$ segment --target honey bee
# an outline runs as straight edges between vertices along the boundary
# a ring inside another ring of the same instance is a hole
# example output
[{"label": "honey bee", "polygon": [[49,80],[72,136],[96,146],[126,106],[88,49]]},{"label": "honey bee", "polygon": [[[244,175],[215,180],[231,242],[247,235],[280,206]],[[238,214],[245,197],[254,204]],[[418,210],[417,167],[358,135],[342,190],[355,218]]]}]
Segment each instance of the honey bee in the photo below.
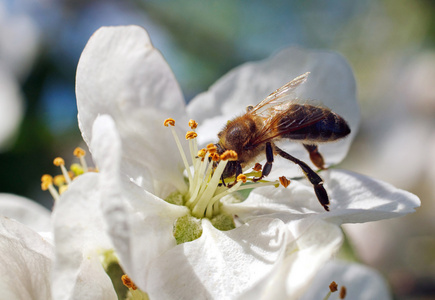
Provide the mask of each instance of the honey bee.
[{"label": "honey bee", "polygon": [[244,168],[251,166],[266,156],[266,161],[260,177],[253,179],[257,181],[269,175],[272,169],[272,164],[274,160],[274,155],[278,155],[298,165],[313,186],[316,195],[323,208],[328,211],[329,199],[320,176],[304,162],[294,157],[275,145],[274,142],[285,139],[302,144],[308,152],[311,160],[318,169],[325,169],[324,160],[318,149],[318,144],[335,141],[344,138],[351,132],[347,123],[342,117],[325,107],[307,102],[302,102],[294,96],[293,90],[307,80],[309,72],[297,77],[272,93],[255,106],[248,106],[245,114],[235,118],[227,123],[223,130],[218,135],[219,141],[216,145],[218,153],[222,154],[225,150],[234,150],[238,155],[238,160],[229,162],[222,175],[222,181],[225,185],[224,179],[242,174]]}]

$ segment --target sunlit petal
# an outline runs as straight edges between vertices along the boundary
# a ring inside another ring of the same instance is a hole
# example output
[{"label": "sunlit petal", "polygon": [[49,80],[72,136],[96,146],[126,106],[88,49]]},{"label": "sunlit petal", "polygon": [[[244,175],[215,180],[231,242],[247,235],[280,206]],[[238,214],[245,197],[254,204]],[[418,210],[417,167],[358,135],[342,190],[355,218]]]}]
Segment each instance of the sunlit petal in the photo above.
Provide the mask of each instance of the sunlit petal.
[{"label": "sunlit petal", "polygon": [[101,114],[109,114],[115,122],[122,141],[123,170],[133,178],[143,177],[164,180],[165,173],[169,173],[176,169],[179,158],[178,152],[174,149],[170,131],[162,125],[165,119],[171,117],[180,122],[181,128],[187,128],[187,122],[184,111],[184,99],[172,72],[160,53],[152,46],[148,34],[143,28],[136,26],[121,26],[117,27],[104,27],[100,29],[91,37],[82,54],[77,68],[76,85],[79,125],[85,141],[89,144],[92,137],[92,125],[97,116]]},{"label": "sunlit petal", "polygon": [[206,220],[203,221],[203,233],[201,237],[193,242],[185,243],[174,248],[155,260],[148,271],[153,274],[146,286],[150,297],[169,299],[228,299],[237,297],[245,290],[256,285],[258,281],[269,273],[276,266],[282,262],[287,240],[283,223],[278,220],[262,219],[230,231],[223,232],[216,229]]}]

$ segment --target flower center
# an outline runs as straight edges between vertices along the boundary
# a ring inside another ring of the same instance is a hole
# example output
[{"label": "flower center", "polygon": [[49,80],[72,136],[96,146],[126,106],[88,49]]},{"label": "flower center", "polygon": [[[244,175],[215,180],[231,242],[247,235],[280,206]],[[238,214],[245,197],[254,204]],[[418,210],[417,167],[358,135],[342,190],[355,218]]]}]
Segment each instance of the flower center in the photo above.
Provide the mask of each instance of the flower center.
[{"label": "flower center", "polygon": [[63,158],[59,157],[54,159],[53,164],[61,169],[61,174],[54,176],[46,174],[41,177],[41,189],[49,191],[55,201],[59,199],[60,195],[67,190],[69,185],[74,179],[83,174],[89,172],[96,172],[96,169],[88,168],[85,158],[86,152],[82,148],[78,147],[74,150],[73,154],[78,158],[80,163],[75,163],[71,165],[69,171],[65,166],[65,162]]},{"label": "flower center", "polygon": [[217,148],[214,144],[210,144],[205,148],[198,150],[196,138],[198,134],[194,131],[198,124],[193,120],[189,120],[189,125],[192,131],[188,131],[185,137],[189,142],[190,158],[191,162],[190,164],[174,128],[176,122],[172,119],[166,119],[163,125],[170,127],[184,164],[188,179],[188,191],[182,194],[183,204],[190,209],[192,216],[199,218],[207,218],[211,219],[220,213],[221,199],[226,196],[237,191],[249,189],[262,186],[272,185],[277,186],[281,183],[285,186],[289,184],[288,180],[283,178],[278,181],[255,180],[261,176],[261,165],[256,164],[251,172],[247,173],[241,174],[236,178],[223,178],[224,169],[230,161],[237,161],[238,157],[236,152],[232,150],[228,150],[221,154],[217,153]]}]

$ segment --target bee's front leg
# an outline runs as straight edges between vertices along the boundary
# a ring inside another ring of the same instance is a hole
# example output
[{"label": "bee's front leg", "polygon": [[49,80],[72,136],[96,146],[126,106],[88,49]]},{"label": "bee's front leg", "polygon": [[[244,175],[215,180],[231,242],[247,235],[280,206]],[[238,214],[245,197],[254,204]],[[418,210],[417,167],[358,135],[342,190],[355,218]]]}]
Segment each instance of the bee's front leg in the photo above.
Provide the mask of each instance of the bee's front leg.
[{"label": "bee's front leg", "polygon": [[270,142],[267,142],[266,145],[266,162],[262,170],[262,173],[260,177],[259,178],[255,178],[254,181],[258,181],[265,177],[269,175],[272,169],[272,165],[274,160],[273,151],[273,150],[272,146]]}]

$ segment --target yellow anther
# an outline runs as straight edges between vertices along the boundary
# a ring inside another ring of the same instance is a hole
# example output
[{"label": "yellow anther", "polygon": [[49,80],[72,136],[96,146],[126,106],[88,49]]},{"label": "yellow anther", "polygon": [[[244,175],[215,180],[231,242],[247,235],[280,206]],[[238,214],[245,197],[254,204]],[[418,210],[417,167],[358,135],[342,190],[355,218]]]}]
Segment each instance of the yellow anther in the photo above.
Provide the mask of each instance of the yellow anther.
[{"label": "yellow anther", "polygon": [[186,133],[186,137],[185,135],[186,140],[193,139],[197,137],[197,133],[193,131],[189,131]]},{"label": "yellow anther", "polygon": [[216,153],[212,153],[210,156],[211,160],[215,162],[218,162],[220,160],[220,156]]},{"label": "yellow anther", "polygon": [[246,175],[242,174],[239,174],[237,177],[237,181],[243,181],[241,182],[246,183],[247,179]]},{"label": "yellow anther", "polygon": [[211,153],[215,153],[217,151],[217,147],[213,144],[208,144],[206,147],[210,154]]},{"label": "yellow anther", "polygon": [[45,181],[41,183],[41,189],[44,191],[48,190],[50,188],[48,187],[52,185],[52,182]]},{"label": "yellow anther", "polygon": [[253,168],[253,170],[258,172],[262,170],[262,165],[260,163],[256,163]]},{"label": "yellow anther", "polygon": [[54,165],[57,166],[65,165],[64,159],[60,157],[56,157],[53,162]]},{"label": "yellow anther", "polygon": [[171,126],[175,126],[175,120],[171,118],[169,118],[164,121],[164,126],[168,127],[169,125]]},{"label": "yellow anther", "polygon": [[339,299],[345,299],[347,292],[347,290],[345,286],[341,286],[339,297]]},{"label": "yellow anther", "polygon": [[137,287],[134,283],[129,277],[128,275],[124,274],[121,278],[124,285],[130,289],[135,290],[137,289]]},{"label": "yellow anther", "polygon": [[73,154],[75,156],[79,158],[84,157],[86,153],[85,150],[79,147],[78,147],[74,149]]},{"label": "yellow anther", "polygon": [[52,196],[55,201],[56,201],[59,199],[59,195],[53,185],[53,177],[50,175],[46,174],[41,177],[41,189],[44,191],[48,190]]},{"label": "yellow anther", "polygon": [[191,129],[196,129],[198,125],[198,124],[195,120],[191,119],[190,119],[188,124]]},{"label": "yellow anther", "polygon": [[41,182],[49,182],[51,184],[53,182],[53,178],[52,176],[48,174],[44,174],[41,178]]},{"label": "yellow anther", "polygon": [[73,177],[81,175],[85,172],[84,171],[81,165],[76,163],[75,163],[71,165],[70,168],[71,171],[70,172],[72,171],[72,176],[70,177]]},{"label": "yellow anther", "polygon": [[286,176],[283,176],[279,177],[279,180],[282,186],[286,187],[284,188],[288,187],[289,183],[290,185],[290,180],[285,177]]},{"label": "yellow anther", "polygon": [[334,281],[333,280],[329,286],[330,291],[332,292],[336,292],[338,290],[338,286],[336,282]]},{"label": "yellow anther", "polygon": [[207,152],[207,150],[203,148],[204,149],[199,150],[197,154],[198,157],[200,158],[204,158]]},{"label": "yellow anther", "polygon": [[236,152],[232,150],[227,150],[220,156],[221,160],[227,160],[234,161],[238,159],[238,156]]},{"label": "yellow anther", "polygon": [[56,175],[53,180],[54,185],[58,186],[59,187],[65,185],[66,181],[65,177],[62,175]]}]

